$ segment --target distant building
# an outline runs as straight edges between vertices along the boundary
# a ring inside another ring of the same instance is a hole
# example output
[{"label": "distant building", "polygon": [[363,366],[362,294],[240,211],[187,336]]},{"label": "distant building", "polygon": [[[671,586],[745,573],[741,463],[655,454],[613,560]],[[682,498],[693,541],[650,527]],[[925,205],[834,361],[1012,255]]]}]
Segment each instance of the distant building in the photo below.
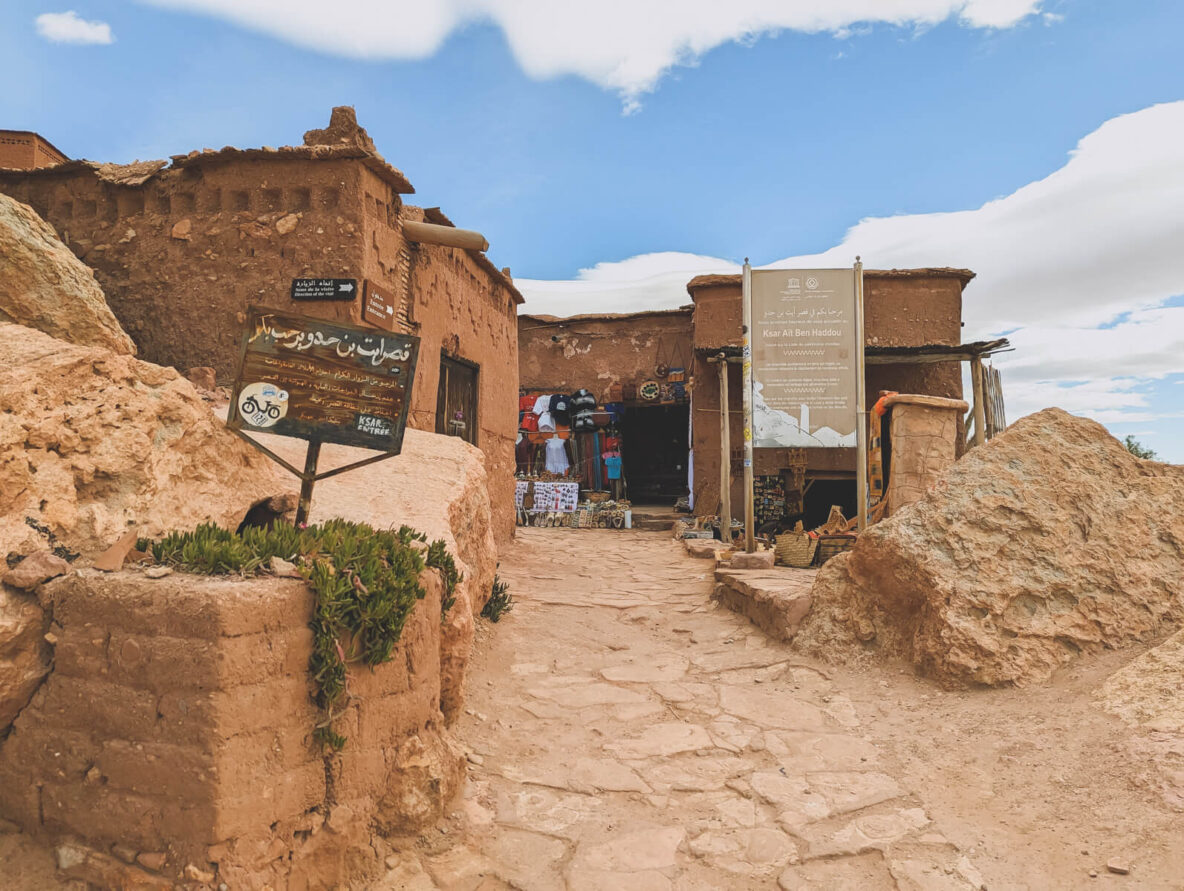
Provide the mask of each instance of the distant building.
[{"label": "distant building", "polygon": [[[245,309],[256,305],[417,335],[421,344],[408,421],[415,428],[461,436],[485,452],[499,540],[512,534],[514,449],[517,428],[515,394],[518,384],[517,306],[524,301],[507,273],[489,262],[481,235],[457,229],[439,209],[404,205],[402,197],[415,191],[404,175],[383,159],[350,108],[336,108],[328,129],[308,131],[303,145],[278,148],[202,150],[161,160],[119,165],[74,160],[38,169],[0,169],[0,191],[32,206],[95,273],[112,309],[147,360],[181,369],[212,365],[219,383],[228,385],[236,370]],[[343,301],[292,302],[289,289],[294,278],[356,278],[360,292]]]},{"label": "distant building", "polygon": [[[679,496],[691,495],[696,514],[715,515],[720,505],[721,445],[719,357],[727,358],[733,516],[743,516],[741,333],[741,275],[700,275],[686,285],[693,304],[677,310],[616,315],[582,315],[564,318],[524,315],[519,317],[520,381],[526,393],[568,393],[586,387],[603,403],[622,402],[610,435],[619,436],[629,494],[636,502],[668,504]],[[882,390],[961,399],[962,375],[959,355],[933,356],[934,351],[959,351],[963,291],[975,274],[964,269],[865,270],[866,395],[870,406]],[[804,456],[806,490],[801,493],[804,514],[811,525],[823,522],[831,504],[841,505],[849,517],[855,513],[855,448],[795,448],[755,448],[754,468],[758,483],[773,491],[785,470]],[[809,409],[804,405],[795,423],[810,427]],[[964,424],[959,420],[959,439],[965,436]]]},{"label": "distant building", "polygon": [[38,134],[30,131],[0,130],[0,168],[7,168],[27,170],[47,167],[63,163],[69,160],[67,156]]}]

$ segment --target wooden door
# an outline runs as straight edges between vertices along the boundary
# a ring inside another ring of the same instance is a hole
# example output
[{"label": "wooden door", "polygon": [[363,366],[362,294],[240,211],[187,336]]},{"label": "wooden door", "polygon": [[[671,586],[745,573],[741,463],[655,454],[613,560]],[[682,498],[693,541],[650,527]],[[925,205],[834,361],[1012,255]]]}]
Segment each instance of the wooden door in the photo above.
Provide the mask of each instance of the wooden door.
[{"label": "wooden door", "polygon": [[478,365],[442,355],[439,380],[436,419],[436,433],[458,436],[472,444],[477,445],[478,417]]}]

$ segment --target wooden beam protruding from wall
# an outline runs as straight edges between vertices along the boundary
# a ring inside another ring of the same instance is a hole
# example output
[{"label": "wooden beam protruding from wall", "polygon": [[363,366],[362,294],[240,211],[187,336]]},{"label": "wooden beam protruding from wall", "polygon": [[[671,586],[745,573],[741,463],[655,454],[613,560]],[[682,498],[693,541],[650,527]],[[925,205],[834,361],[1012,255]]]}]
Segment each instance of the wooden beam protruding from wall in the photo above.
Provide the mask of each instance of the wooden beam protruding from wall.
[{"label": "wooden beam protruding from wall", "polygon": [[424,222],[405,220],[402,224],[404,234],[408,240],[420,243],[434,244],[482,252],[489,250],[489,243],[480,232]]}]

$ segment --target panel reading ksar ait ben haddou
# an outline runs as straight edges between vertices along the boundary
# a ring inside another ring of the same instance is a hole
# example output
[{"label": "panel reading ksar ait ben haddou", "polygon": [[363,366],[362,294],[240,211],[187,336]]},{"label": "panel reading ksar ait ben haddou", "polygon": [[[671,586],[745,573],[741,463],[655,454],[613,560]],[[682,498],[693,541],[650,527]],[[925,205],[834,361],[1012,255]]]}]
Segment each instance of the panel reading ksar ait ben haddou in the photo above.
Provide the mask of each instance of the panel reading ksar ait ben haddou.
[{"label": "panel reading ksar ait ben haddou", "polygon": [[240,368],[232,396],[232,412],[228,423],[231,428],[395,452],[401,450],[420,339],[263,308],[250,308],[241,349]]}]

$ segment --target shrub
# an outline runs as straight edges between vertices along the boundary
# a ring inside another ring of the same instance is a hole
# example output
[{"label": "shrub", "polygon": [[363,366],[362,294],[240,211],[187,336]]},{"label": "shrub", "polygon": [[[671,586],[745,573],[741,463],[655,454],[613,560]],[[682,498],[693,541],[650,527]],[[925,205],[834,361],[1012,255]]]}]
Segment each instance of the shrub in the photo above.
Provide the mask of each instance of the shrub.
[{"label": "shrub", "polygon": [[493,622],[498,622],[503,614],[511,611],[514,605],[512,596],[509,592],[508,584],[495,575],[490,598],[482,609],[481,615]]},{"label": "shrub", "polygon": [[249,527],[238,534],[208,523],[191,532],[173,532],[156,542],[140,541],[141,550],[149,550],[158,563],[201,574],[257,574],[276,557],[296,563],[298,572],[308,581],[315,595],[314,615],[310,626],[315,634],[309,668],[316,690],[315,699],[324,714],[316,729],[316,738],[338,750],[347,740],[332,729],[335,706],[348,699],[348,664],[360,661],[372,668],[389,660],[414,604],[426,595],[418,579],[426,564],[440,569],[445,581],[443,613],[455,602],[454,590],[461,577],[442,540],[431,543],[422,554],[416,543],[426,542],[426,536],[404,525],[397,531],[377,530],[366,524],[337,519],[301,529],[278,523],[268,528]]},{"label": "shrub", "polygon": [[1157,458],[1157,453],[1153,450],[1144,446],[1131,435],[1127,435],[1123,441],[1123,444],[1132,455],[1141,459],[1154,460]]}]

